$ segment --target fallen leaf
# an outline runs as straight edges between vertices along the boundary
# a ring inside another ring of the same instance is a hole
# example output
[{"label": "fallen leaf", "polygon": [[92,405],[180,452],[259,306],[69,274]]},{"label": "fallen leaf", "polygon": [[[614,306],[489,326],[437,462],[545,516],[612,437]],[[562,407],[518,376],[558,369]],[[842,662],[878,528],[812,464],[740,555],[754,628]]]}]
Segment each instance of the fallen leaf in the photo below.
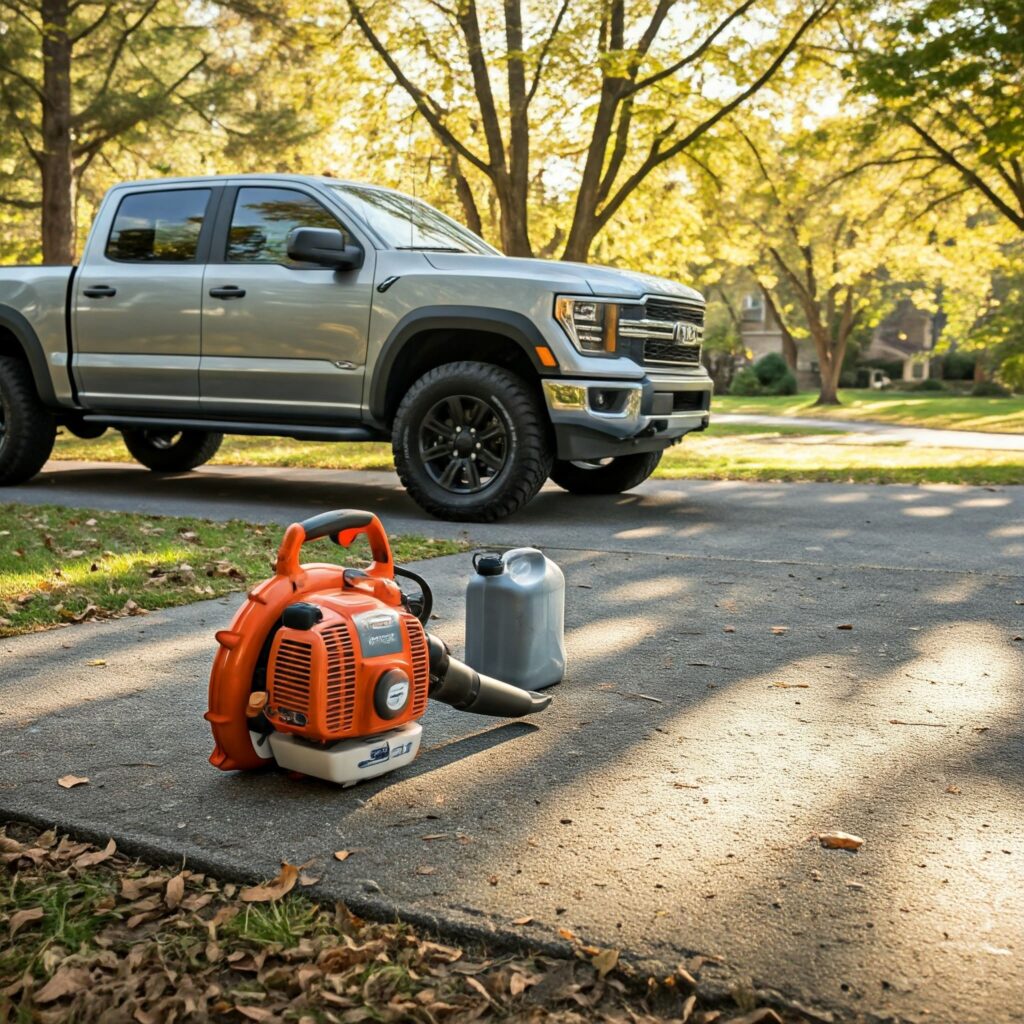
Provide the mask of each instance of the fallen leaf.
[{"label": "fallen leaf", "polygon": [[846,623],[848,624],[841,624],[836,626],[837,630],[849,631],[854,629],[853,624]]},{"label": "fallen leaf", "polygon": [[80,777],[72,774],[68,774],[58,779],[58,784],[65,789],[70,789],[80,785],[86,784],[90,781],[88,777]]},{"label": "fallen leaf", "polygon": [[334,852],[334,857],[339,861],[344,861],[348,859],[351,855],[351,851],[347,850],[339,850]]},{"label": "fallen leaf", "polygon": [[179,873],[170,879],[165,887],[164,900],[168,908],[172,910],[177,908],[181,901],[184,895],[185,885],[185,881],[183,873]]},{"label": "fallen leaf", "polygon": [[728,634],[735,633],[735,627],[731,625],[726,625],[728,626],[723,627],[723,632]]},{"label": "fallen leaf", "polygon": [[575,941],[576,937],[574,933],[568,929],[564,928],[560,928],[558,931],[558,935],[562,938],[568,941]]},{"label": "fallen leaf", "polygon": [[278,1019],[275,1013],[268,1009],[254,1006],[236,1005],[235,1011],[245,1017],[255,1021],[266,1021]]},{"label": "fallen leaf", "polygon": [[40,920],[44,915],[43,907],[34,907],[27,909],[18,911],[11,915],[9,922],[9,933],[12,939],[21,928],[35,921]]},{"label": "fallen leaf", "polygon": [[321,881],[321,876],[314,876],[307,873],[302,873],[299,877],[299,884],[305,887],[316,885]]},{"label": "fallen leaf", "polygon": [[865,840],[855,835],[839,831],[835,832],[818,834],[817,838],[821,846],[828,849],[833,849],[858,850],[863,844]]},{"label": "fallen leaf", "polygon": [[518,926],[524,926],[529,924],[533,922],[534,918],[531,916],[526,916],[517,918],[512,921],[512,924]]},{"label": "fallen leaf", "polygon": [[789,631],[789,627],[785,626],[780,626],[776,625],[771,627],[771,633],[774,635],[784,635]]},{"label": "fallen leaf", "polygon": [[[730,1018],[722,1024],[783,1024],[782,1018],[773,1010],[767,1007],[763,1007],[738,1017]],[[705,1020],[709,1019],[705,1016]]]},{"label": "fallen leaf", "polygon": [[603,949],[591,958],[591,962],[598,972],[599,978],[604,978],[617,965],[619,958],[619,951],[615,949]]},{"label": "fallen leaf", "polygon": [[286,862],[282,862],[281,870],[277,877],[268,883],[243,888],[240,892],[239,897],[243,902],[263,902],[276,900],[284,896],[294,887],[298,879],[299,871],[297,867]]},{"label": "fallen leaf", "polygon": [[85,868],[95,866],[109,859],[116,851],[116,842],[111,838],[104,849],[91,852],[84,853],[75,859],[73,866],[77,868]]},{"label": "fallen leaf", "polygon": [[528,983],[524,975],[517,973],[513,973],[509,981],[510,995],[514,998],[518,997],[526,990]]},{"label": "fallen leaf", "polygon": [[61,968],[34,996],[34,1002],[39,1003],[45,1003],[52,1002],[77,992],[87,987],[90,981],[89,972],[81,968]]},{"label": "fallen leaf", "polygon": [[101,667],[106,665],[107,663],[105,659],[91,659],[86,662],[87,667]]}]

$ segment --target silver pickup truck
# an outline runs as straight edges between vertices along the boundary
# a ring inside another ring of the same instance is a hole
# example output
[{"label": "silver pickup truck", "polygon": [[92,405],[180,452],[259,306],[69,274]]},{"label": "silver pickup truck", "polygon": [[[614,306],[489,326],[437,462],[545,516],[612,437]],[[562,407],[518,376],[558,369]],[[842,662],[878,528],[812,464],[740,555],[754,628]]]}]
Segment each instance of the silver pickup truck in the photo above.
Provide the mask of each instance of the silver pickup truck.
[{"label": "silver pickup truck", "polygon": [[618,493],[650,476],[667,446],[708,424],[712,383],[700,360],[705,303],[696,291],[670,280],[590,265],[505,257],[467,229],[417,199],[379,187],[311,176],[257,175],[158,180],[117,185],[102,201],[78,267],[0,268],[0,485],[24,482],[39,471],[51,453],[58,425],[84,439],[117,428],[134,458],[154,471],[177,474],[212,458],[226,433],[344,441],[391,440],[397,472],[409,493],[426,511],[445,519],[491,522],[527,504],[548,478],[572,493]]}]

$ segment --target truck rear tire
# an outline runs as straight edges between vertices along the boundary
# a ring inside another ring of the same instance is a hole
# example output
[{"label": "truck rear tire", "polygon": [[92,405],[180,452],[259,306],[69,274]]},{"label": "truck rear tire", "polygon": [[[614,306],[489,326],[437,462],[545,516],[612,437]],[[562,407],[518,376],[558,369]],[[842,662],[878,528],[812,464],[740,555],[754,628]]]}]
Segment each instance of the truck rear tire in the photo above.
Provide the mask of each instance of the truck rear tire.
[{"label": "truck rear tire", "polygon": [[185,472],[208,462],[217,452],[223,440],[223,433],[190,430],[176,431],[169,429],[126,429],[122,430],[124,442],[131,455],[140,463],[156,472]]},{"label": "truck rear tire", "polygon": [[639,453],[620,456],[605,460],[583,461],[555,461],[551,476],[552,481],[570,493],[591,495],[621,493],[636,487],[652,474],[661,460],[662,451],[647,453]]},{"label": "truck rear tire", "polygon": [[56,424],[52,414],[39,399],[29,365],[16,357],[0,356],[0,486],[9,486],[23,483],[37,474],[51,454],[56,436]]},{"label": "truck rear tire", "polygon": [[409,495],[427,512],[438,518],[456,521],[491,522],[511,515],[534,497],[551,471],[553,456],[547,420],[539,394],[519,376],[493,364],[459,361],[431,369],[411,386],[398,408],[393,427],[393,451],[396,470]]}]

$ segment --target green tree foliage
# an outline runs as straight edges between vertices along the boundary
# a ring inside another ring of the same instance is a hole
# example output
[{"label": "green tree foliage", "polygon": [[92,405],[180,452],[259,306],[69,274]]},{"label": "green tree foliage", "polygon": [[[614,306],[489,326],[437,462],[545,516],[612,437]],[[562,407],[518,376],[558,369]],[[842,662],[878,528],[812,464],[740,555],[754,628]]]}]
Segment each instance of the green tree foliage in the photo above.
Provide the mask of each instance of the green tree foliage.
[{"label": "green tree foliage", "polygon": [[878,5],[867,6],[874,23],[856,52],[860,91],[876,98],[884,131],[900,125],[909,129],[901,146],[887,158],[894,160],[914,160],[947,168],[956,173],[963,187],[975,191],[1020,231],[1024,229],[1024,7],[1019,0],[911,0],[883,9],[889,16],[875,14]]},{"label": "green tree foliage", "polygon": [[3,129],[2,205],[38,212],[44,263],[72,263],[76,247],[76,204],[83,178],[95,164],[124,151],[160,173],[181,173],[181,163],[197,163],[185,156],[190,140],[205,154],[259,137],[264,146],[273,128],[280,134],[276,144],[284,146],[295,133],[292,115],[277,116],[254,94],[262,70],[275,51],[259,45],[258,23],[229,10],[180,0],[0,0],[0,125]]}]

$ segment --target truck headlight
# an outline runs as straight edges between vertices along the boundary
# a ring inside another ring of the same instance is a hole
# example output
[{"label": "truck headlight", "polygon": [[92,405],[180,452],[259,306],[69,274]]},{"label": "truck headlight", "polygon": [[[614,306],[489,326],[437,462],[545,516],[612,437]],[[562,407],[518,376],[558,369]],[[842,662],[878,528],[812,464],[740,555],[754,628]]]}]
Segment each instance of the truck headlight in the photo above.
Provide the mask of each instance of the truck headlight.
[{"label": "truck headlight", "polygon": [[616,350],[619,315],[618,303],[558,296],[555,303],[555,317],[576,347],[583,353],[614,354]]}]

